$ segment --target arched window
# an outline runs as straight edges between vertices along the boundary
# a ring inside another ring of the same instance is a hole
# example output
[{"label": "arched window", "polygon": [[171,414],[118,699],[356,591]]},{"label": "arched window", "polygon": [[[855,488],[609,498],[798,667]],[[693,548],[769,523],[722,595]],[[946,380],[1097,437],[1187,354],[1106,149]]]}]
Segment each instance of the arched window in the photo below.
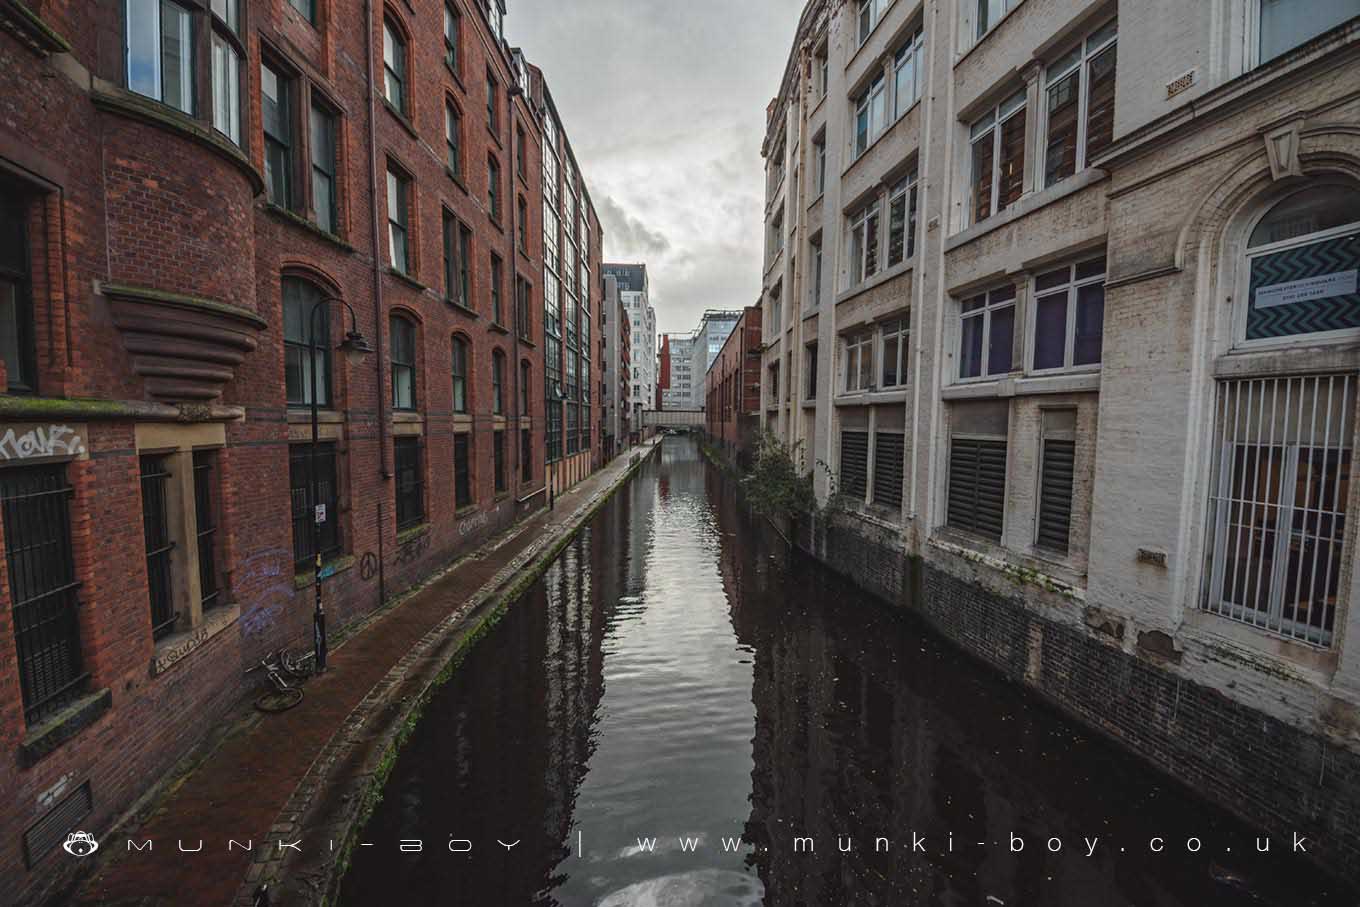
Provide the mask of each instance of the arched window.
[{"label": "arched window", "polygon": [[458,413],[465,413],[469,412],[467,383],[468,375],[468,347],[467,342],[463,337],[455,336],[452,340],[451,365],[453,412]]},{"label": "arched window", "polygon": [[500,415],[504,414],[504,395],[503,391],[504,385],[505,357],[503,352],[495,350],[492,358],[493,372],[492,378],[493,394],[493,414]]},{"label": "arched window", "polygon": [[1248,341],[1267,341],[1299,335],[1327,335],[1360,327],[1360,296],[1357,292],[1357,274],[1360,270],[1360,190],[1348,185],[1316,184],[1276,202],[1254,226],[1248,242],[1247,256],[1249,287],[1244,323],[1238,335]]},{"label": "arched window", "polygon": [[297,277],[284,277],[282,283],[284,332],[286,403],[291,406],[310,406],[313,400],[313,388],[318,406],[329,406],[331,402],[331,367],[328,312],[312,312],[326,294],[312,283]]},{"label": "arched window", "polygon": [[410,411],[416,409],[416,329],[414,324],[408,319],[399,315],[392,315],[390,321],[391,344],[390,349],[390,356],[392,375],[392,405],[395,410]]}]

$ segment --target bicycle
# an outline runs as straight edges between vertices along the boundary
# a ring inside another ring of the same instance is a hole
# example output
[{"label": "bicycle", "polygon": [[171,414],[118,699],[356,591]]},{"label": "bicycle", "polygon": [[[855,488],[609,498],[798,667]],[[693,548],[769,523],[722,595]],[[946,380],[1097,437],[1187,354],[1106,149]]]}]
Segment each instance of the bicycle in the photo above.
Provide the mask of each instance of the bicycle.
[{"label": "bicycle", "polygon": [[247,670],[247,674],[260,670],[264,670],[267,681],[274,689],[267,690],[254,700],[254,705],[257,710],[268,713],[278,713],[289,710],[299,704],[303,698],[303,692],[300,688],[290,685],[282,674],[288,673],[296,679],[300,679],[292,671],[287,663],[289,660],[284,652],[280,651],[262,660],[258,665]]}]

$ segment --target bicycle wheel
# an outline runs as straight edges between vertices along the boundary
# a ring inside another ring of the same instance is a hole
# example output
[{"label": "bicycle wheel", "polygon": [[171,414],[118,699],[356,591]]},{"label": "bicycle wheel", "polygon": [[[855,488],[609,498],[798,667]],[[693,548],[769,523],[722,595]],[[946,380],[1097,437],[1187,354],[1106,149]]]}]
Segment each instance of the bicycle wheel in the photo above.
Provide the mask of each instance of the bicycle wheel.
[{"label": "bicycle wheel", "polygon": [[313,652],[307,652],[295,656],[285,650],[281,650],[278,659],[283,673],[290,678],[301,680],[312,676],[315,672],[315,657]]},{"label": "bicycle wheel", "polygon": [[268,691],[257,698],[254,703],[256,709],[268,713],[277,713],[289,710],[299,704],[303,698],[302,690],[294,688]]}]

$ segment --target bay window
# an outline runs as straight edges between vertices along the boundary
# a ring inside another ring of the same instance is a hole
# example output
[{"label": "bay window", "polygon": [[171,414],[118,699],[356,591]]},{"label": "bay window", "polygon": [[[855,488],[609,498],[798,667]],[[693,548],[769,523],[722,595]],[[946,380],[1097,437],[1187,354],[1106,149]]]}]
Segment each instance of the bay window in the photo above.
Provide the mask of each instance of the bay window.
[{"label": "bay window", "polygon": [[857,286],[878,272],[879,249],[879,220],[880,216],[878,203],[876,199],[867,205],[852,219],[850,237],[850,286]]},{"label": "bay window", "polygon": [[1094,32],[1062,58],[1047,68],[1045,76],[1045,105],[1046,127],[1044,167],[1044,185],[1051,185],[1087,167],[1090,159],[1112,143],[1113,136],[1117,22],[1112,20]]},{"label": "bay window", "polygon": [[975,122],[970,129],[972,198],[970,207],[973,223],[978,223],[1007,207],[1018,199],[1023,189],[1023,174],[1025,154],[1025,93],[1023,89],[1006,99],[997,107]]},{"label": "bay window", "polygon": [[1036,372],[1095,366],[1102,360],[1105,264],[1102,258],[1062,267],[1039,275],[1034,280],[1034,331],[1032,370]]},{"label": "bay window", "polygon": [[187,114],[194,115],[194,28],[192,11],[170,0],[125,0],[125,35],[127,87],[132,91],[158,101]]},{"label": "bay window", "polygon": [[1013,284],[984,293],[980,293],[960,303],[960,379],[995,378],[1010,372],[1013,360],[1013,350],[1016,290]]},{"label": "bay window", "polygon": [[214,27],[211,45],[213,107],[212,112],[212,126],[236,145],[241,144],[240,125],[240,57],[232,40]]}]

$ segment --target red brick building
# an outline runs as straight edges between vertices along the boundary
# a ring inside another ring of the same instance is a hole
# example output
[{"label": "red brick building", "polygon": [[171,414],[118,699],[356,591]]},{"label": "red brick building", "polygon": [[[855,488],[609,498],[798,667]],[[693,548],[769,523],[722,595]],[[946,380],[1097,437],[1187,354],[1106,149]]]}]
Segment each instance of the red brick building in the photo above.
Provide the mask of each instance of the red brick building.
[{"label": "red brick building", "polygon": [[761,392],[761,310],[757,307],[747,307],[743,312],[714,361],[709,365],[705,378],[705,427],[707,432],[729,455],[739,457],[748,452],[759,430],[759,415]]},{"label": "red brick building", "polygon": [[663,401],[664,391],[669,390],[671,386],[671,351],[669,335],[662,333],[660,350],[658,354],[658,374],[654,406],[657,411],[663,410]]},{"label": "red brick building", "polygon": [[[545,368],[544,139],[567,151],[578,256],[575,329],[598,309],[601,231],[540,75],[503,40],[500,0],[254,0],[0,0],[0,438],[0,799],[11,805],[0,825],[0,886],[8,903],[38,901],[71,866],[58,845],[75,828],[101,835],[254,683],[241,675],[271,649],[310,645],[314,517],[319,517],[325,605],[333,632],[545,502],[547,461],[563,461],[573,482],[592,468],[598,408],[578,397],[574,454],[552,449],[544,394],[554,379]],[[373,351],[351,357],[340,346],[353,332]],[[316,458],[311,447],[311,402],[319,407]]]}]

